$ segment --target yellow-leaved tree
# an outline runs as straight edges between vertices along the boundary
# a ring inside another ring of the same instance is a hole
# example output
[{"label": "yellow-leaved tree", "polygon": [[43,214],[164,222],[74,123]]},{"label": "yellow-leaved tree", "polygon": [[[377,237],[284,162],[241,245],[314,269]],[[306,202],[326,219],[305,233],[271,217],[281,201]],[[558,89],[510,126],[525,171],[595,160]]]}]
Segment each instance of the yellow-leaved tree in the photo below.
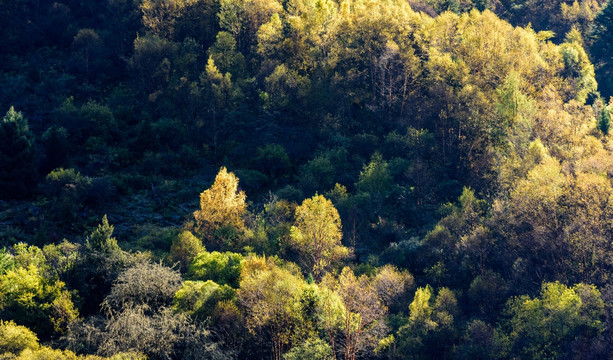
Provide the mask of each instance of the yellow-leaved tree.
[{"label": "yellow-leaved tree", "polygon": [[221,167],[212,186],[200,194],[200,210],[195,211],[194,215],[196,222],[196,232],[201,235],[207,240],[215,242],[232,240],[234,238],[245,230],[244,216],[247,208],[245,192],[238,190],[238,179],[232,172],[228,172],[225,167]]}]

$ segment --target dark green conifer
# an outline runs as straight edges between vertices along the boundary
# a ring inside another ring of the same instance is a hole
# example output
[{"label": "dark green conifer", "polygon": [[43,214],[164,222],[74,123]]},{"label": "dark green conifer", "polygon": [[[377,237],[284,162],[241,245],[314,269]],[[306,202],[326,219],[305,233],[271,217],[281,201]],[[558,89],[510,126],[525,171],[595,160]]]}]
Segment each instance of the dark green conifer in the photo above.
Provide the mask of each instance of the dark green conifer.
[{"label": "dark green conifer", "polygon": [[34,138],[29,129],[27,121],[23,116],[21,112],[16,112],[12,106],[0,122],[0,199],[9,199],[22,198],[28,195],[36,183],[37,175],[37,156],[34,146]]},{"label": "dark green conifer", "polygon": [[601,10],[596,17],[592,26],[592,44],[590,48],[590,52],[596,69],[596,78],[599,85],[599,89],[604,98],[608,99],[609,96],[613,96],[613,6],[613,2],[609,1]]},{"label": "dark green conifer", "polygon": [[604,135],[608,135],[610,128],[611,125],[610,120],[611,122],[609,111],[606,107],[604,107],[601,112],[600,116],[598,120],[598,128]]}]

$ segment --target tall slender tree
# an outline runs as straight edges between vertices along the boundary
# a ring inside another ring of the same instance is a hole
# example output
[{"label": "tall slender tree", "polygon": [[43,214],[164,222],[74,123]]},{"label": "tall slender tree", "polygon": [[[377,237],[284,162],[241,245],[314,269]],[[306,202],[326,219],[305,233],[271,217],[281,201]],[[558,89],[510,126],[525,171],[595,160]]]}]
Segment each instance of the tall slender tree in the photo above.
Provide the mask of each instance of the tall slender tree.
[{"label": "tall slender tree", "polygon": [[29,129],[27,120],[24,118],[21,112],[16,112],[12,106],[5,115],[0,123],[0,199],[19,198],[23,198],[29,194],[36,183],[37,177],[37,165],[38,161],[36,152],[34,146],[34,138]]},{"label": "tall slender tree", "polygon": [[592,43],[590,50],[591,56],[596,68],[596,78],[598,82],[601,94],[607,98],[613,95],[613,2],[609,1],[601,10],[594,20],[591,37]]}]

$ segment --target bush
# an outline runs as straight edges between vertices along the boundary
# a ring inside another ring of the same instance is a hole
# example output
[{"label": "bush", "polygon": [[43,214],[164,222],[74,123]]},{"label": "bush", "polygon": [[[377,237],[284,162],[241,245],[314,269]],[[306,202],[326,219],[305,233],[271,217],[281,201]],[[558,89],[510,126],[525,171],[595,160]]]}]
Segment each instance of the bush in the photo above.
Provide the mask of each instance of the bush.
[{"label": "bush", "polygon": [[289,352],[284,355],[284,360],[325,360],[333,358],[333,354],[332,347],[326,342],[318,338],[314,339],[308,340],[303,343],[292,348]]},{"label": "bush", "polygon": [[73,223],[78,212],[82,211],[87,193],[91,185],[91,179],[82,175],[74,169],[68,169],[58,168],[49,173],[41,187],[43,194],[50,200],[47,204],[47,212],[52,219],[65,224]]},{"label": "bush", "polygon": [[36,334],[24,326],[17,325],[14,321],[0,321],[0,354],[10,353],[17,355],[26,349],[36,350],[39,346]]},{"label": "bush", "polygon": [[206,250],[202,244],[202,241],[196,237],[189,231],[183,231],[173,242],[170,251],[169,261],[179,263],[182,271],[186,271],[190,263],[198,254],[203,252]]},{"label": "bush", "polygon": [[203,280],[201,281],[211,280],[221,285],[226,284],[234,288],[238,288],[242,265],[243,256],[239,254],[230,252],[222,253],[214,251],[215,252],[203,252],[196,256],[190,265],[188,270],[187,277],[192,280]]},{"label": "bush", "polygon": [[169,250],[173,241],[175,240],[178,234],[179,230],[175,228],[164,228],[150,224],[146,224],[137,226],[135,232],[136,240],[126,245],[132,250],[139,251],[150,251],[157,257],[163,257]]},{"label": "bush", "polygon": [[26,267],[20,267],[9,271],[0,277],[0,317],[13,319],[29,327],[42,337],[47,338],[56,333],[65,332],[67,324],[78,317],[78,312],[74,306],[71,294],[65,288],[63,282],[48,280],[42,276],[42,271],[33,264]]},{"label": "bush", "polygon": [[138,306],[144,306],[153,310],[170,305],[177,290],[181,287],[182,279],[178,271],[172,269],[159,264],[144,262],[129,268],[120,273],[109,294],[104,301],[104,305],[108,310],[117,311],[131,307]]},{"label": "bush", "polygon": [[235,299],[236,291],[227,285],[221,285],[209,280],[207,281],[186,281],[181,289],[176,292],[173,302],[174,309],[187,314],[199,320],[204,320],[210,317],[216,309],[217,305],[220,301],[225,301]]}]

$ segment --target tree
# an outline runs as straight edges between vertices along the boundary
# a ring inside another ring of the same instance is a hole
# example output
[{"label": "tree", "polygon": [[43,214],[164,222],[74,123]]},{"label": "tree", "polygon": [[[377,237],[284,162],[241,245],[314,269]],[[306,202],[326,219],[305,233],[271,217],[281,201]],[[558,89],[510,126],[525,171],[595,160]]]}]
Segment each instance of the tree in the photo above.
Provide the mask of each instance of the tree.
[{"label": "tree", "polygon": [[24,118],[21,112],[16,112],[14,107],[10,107],[0,123],[0,199],[22,198],[30,194],[37,180],[37,165],[38,167],[37,155],[34,146],[34,138],[29,129],[27,120]]},{"label": "tree", "polygon": [[385,326],[383,318],[387,311],[387,307],[377,295],[377,293],[368,276],[362,275],[358,279],[350,268],[345,267],[337,279],[333,279],[329,276],[323,280],[323,285],[338,293],[345,307],[343,323],[341,328],[343,335],[342,341],[345,360],[354,360],[357,354],[366,351],[371,350],[379,339],[383,337]]},{"label": "tree", "polygon": [[111,237],[115,227],[109,224],[108,219],[105,214],[102,219],[102,223],[87,237],[86,242],[86,247],[91,251],[95,251],[110,254],[115,252],[120,251],[120,249],[116,239]]},{"label": "tree", "polygon": [[609,134],[609,131],[611,126],[611,122],[610,113],[608,107],[609,106],[604,106],[598,119],[598,122],[597,127],[605,136]]},{"label": "tree", "polygon": [[597,174],[591,173],[579,173],[574,176],[561,204],[565,210],[564,214],[563,229],[561,239],[566,246],[564,254],[565,272],[573,282],[585,282],[594,284],[598,286],[604,286],[610,282],[613,274],[613,245],[609,240],[613,229],[608,219],[613,209],[613,189],[607,176]]},{"label": "tree", "polygon": [[559,203],[564,192],[567,179],[561,170],[561,166],[556,159],[546,156],[532,169],[528,172],[527,177],[516,182],[514,187],[511,191],[510,208],[510,217],[505,220],[515,226],[513,231],[508,235],[512,238],[511,243],[519,248],[523,257],[530,260],[529,265],[538,266],[538,270],[528,271],[522,276],[541,276],[536,279],[537,284],[541,282],[546,274],[560,274],[564,250],[564,243],[555,240],[563,219],[561,215],[563,210]]},{"label": "tree", "polygon": [[210,318],[214,313],[220,301],[230,301],[235,300],[236,295],[236,291],[227,285],[220,285],[215,282],[210,280],[204,281],[188,281],[183,282],[183,287],[176,292],[173,301],[173,309],[187,314],[193,318],[204,321]]},{"label": "tree", "polygon": [[288,270],[275,265],[270,258],[253,257],[245,261],[241,278],[240,287],[237,291],[238,300],[245,312],[247,327],[252,334],[265,334],[270,337],[272,348],[272,356],[274,360],[281,360],[283,354],[295,335],[296,331],[304,323],[298,306],[297,306],[305,284],[302,278]]},{"label": "tree", "polygon": [[17,267],[13,270],[8,271],[0,277],[0,316],[4,319],[12,319],[36,332],[41,338],[48,339],[51,335],[64,332],[68,324],[78,317],[78,312],[72,301],[72,294],[65,289],[65,284],[58,280],[51,280],[44,277],[42,270],[32,263],[24,267]]},{"label": "tree", "polygon": [[566,36],[564,43],[560,45],[559,49],[564,65],[563,75],[565,75],[566,89],[562,86],[562,90],[583,105],[589,96],[594,94],[597,90],[597,82],[595,78],[594,66],[591,62],[583,46],[583,41],[581,35],[576,29],[572,29]]},{"label": "tree", "polygon": [[236,50],[236,41],[233,36],[229,33],[221,31],[217,34],[215,42],[208,51],[210,56],[221,73],[229,73],[238,78],[244,75],[245,65],[244,55]]},{"label": "tree", "polygon": [[435,329],[437,325],[432,319],[432,307],[429,300],[432,296],[432,289],[429,285],[424,288],[418,288],[415,293],[414,298],[409,307],[410,311],[408,323],[400,329],[398,334],[400,351],[409,354],[419,354],[423,347],[423,337],[429,332]]},{"label": "tree", "polygon": [[457,351],[458,359],[475,360],[498,359],[505,359],[508,355],[508,338],[499,330],[480,320],[472,320],[467,326],[464,340]]},{"label": "tree", "polygon": [[292,348],[289,352],[284,355],[284,360],[326,360],[333,359],[334,357],[331,346],[324,341],[318,338],[308,340],[303,343]]},{"label": "tree", "polygon": [[305,199],[301,205],[296,208],[294,224],[291,229],[290,244],[300,253],[300,260],[306,273],[312,273],[316,280],[320,280],[325,272],[336,262],[349,256],[350,250],[341,244],[342,233],[340,216],[331,201],[327,199],[322,195],[316,195],[309,199]]},{"label": "tree", "polygon": [[142,23],[148,31],[163,38],[172,38],[175,30],[175,23],[185,12],[188,7],[196,3],[196,0],[144,0],[140,3],[139,8],[142,13]]},{"label": "tree", "polygon": [[438,358],[448,358],[456,340],[455,323],[458,312],[457,301],[452,291],[447,288],[441,288],[438,293],[433,303],[431,299],[434,291],[429,285],[424,288],[418,288],[415,294],[413,302],[409,305],[410,315],[407,323],[398,330],[399,351],[407,358],[417,359]]},{"label": "tree", "polygon": [[96,56],[100,50],[102,45],[100,38],[98,34],[95,30],[87,28],[83,28],[85,29],[80,29],[73,39],[73,44],[72,44],[76,51],[81,52],[85,63],[85,83],[89,82],[91,58]]},{"label": "tree", "polygon": [[606,98],[613,95],[613,6],[613,2],[608,1],[595,18],[591,34],[591,40],[590,53],[594,60],[594,64],[596,68],[596,76],[601,92]]},{"label": "tree", "polygon": [[291,168],[291,162],[285,149],[282,145],[271,143],[258,148],[257,153],[258,151],[257,157],[253,160],[258,169],[265,173],[272,182],[277,183],[281,177],[285,176]]},{"label": "tree", "polygon": [[130,61],[130,66],[133,71],[135,77],[140,83],[140,90],[145,92],[146,95],[154,94],[164,90],[168,84],[172,62],[176,58],[178,50],[177,44],[155,35],[147,35],[143,36],[138,36],[134,41],[134,51]]},{"label": "tree", "polygon": [[604,313],[604,304],[599,291],[592,285],[578,284],[570,288],[557,282],[555,283],[543,283],[539,297],[533,299],[527,296],[516,297],[508,301],[508,311],[510,318],[507,325],[512,343],[514,355],[525,358],[557,359],[568,353],[572,344],[583,339],[596,340],[599,333],[603,330],[602,317]]},{"label": "tree", "polygon": [[[408,272],[400,272],[390,265],[377,269],[375,273],[370,275],[364,274],[358,277],[347,267],[343,268],[337,279],[329,273],[323,278],[320,285],[331,293],[321,292],[321,308],[323,312],[325,321],[320,325],[328,333],[331,347],[335,353],[342,351],[345,360],[355,360],[357,356],[371,355],[380,342],[384,338],[387,326],[384,320],[390,306],[412,286],[413,278]],[[338,330],[340,336],[335,335]]]},{"label": "tree", "polygon": [[510,72],[504,82],[496,91],[498,98],[496,105],[497,110],[503,121],[503,122],[499,127],[502,132],[506,132],[509,127],[519,125],[518,122],[526,119],[530,114],[530,110],[534,105],[531,101],[521,90],[521,79],[518,73],[514,72]]},{"label": "tree", "polygon": [[370,194],[372,198],[379,199],[386,197],[392,189],[393,179],[390,172],[388,164],[382,157],[380,153],[376,153],[371,157],[371,161],[363,166],[363,169],[360,173],[359,181],[357,182],[356,187],[358,190]]},{"label": "tree", "polygon": [[193,322],[186,312],[178,312],[171,307],[175,294],[181,289],[182,279],[178,271],[155,263],[142,261],[121,272],[103,303],[103,316],[93,316],[83,321],[78,321],[71,325],[70,331],[65,338],[69,348],[76,351],[88,350],[104,356],[108,356],[127,351],[145,354],[150,359],[166,360],[175,358],[188,359],[227,359],[210,338],[208,331]]},{"label": "tree", "polygon": [[122,250],[117,243],[117,239],[112,236],[114,227],[108,223],[108,219],[104,216],[101,223],[87,238],[83,253],[79,258],[74,268],[74,276],[68,281],[73,288],[77,289],[85,301],[83,303],[82,312],[86,314],[94,313],[100,311],[99,306],[109,292],[114,282],[119,274],[124,268],[143,260],[144,256],[137,254],[131,254]]},{"label": "tree", "polygon": [[98,353],[105,356],[111,356],[122,351],[131,351],[146,354],[148,359],[157,360],[164,360],[176,358],[194,360],[198,359],[225,360],[230,358],[220,350],[218,344],[212,341],[209,332],[201,327],[193,324],[186,314],[175,313],[171,308],[163,308],[151,315],[146,306],[127,307],[108,320],[105,327]]},{"label": "tree", "polygon": [[5,273],[10,270],[13,270],[15,266],[15,262],[13,258],[6,248],[3,247],[0,251],[0,275],[6,274]]},{"label": "tree", "polygon": [[[196,231],[204,236],[208,240],[214,242],[218,240],[215,232],[221,228],[229,228],[239,233],[245,229],[245,225],[243,217],[246,212],[246,194],[242,191],[238,191],[238,179],[232,172],[228,172],[225,167],[221,167],[212,186],[200,194],[200,210],[195,211],[194,215],[196,222]],[[222,244],[218,243],[214,244],[218,247]]]}]

